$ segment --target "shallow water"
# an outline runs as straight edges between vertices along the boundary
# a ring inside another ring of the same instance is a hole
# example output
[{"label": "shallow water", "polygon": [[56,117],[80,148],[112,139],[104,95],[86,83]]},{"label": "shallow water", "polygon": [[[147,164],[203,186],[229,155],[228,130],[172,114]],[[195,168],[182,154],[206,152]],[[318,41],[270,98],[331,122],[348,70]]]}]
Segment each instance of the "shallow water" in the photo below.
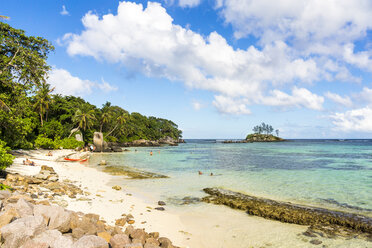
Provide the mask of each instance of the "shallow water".
[{"label": "shallow water", "polygon": [[[95,166],[104,158],[110,166],[128,166],[169,176],[169,178],[136,180],[117,177],[112,183],[121,185],[127,190],[141,196],[150,204],[155,204],[159,199],[167,202],[166,211],[178,215],[185,227],[184,231],[194,233],[190,236],[185,234],[187,247],[207,248],[271,247],[313,247],[309,238],[301,235],[308,227],[282,223],[248,215],[241,211],[233,210],[227,207],[201,203],[180,205],[184,196],[199,197],[204,195],[202,189],[206,187],[222,187],[256,196],[260,196],[272,199],[323,207],[372,216],[372,141],[349,141],[299,140],[277,143],[222,144],[214,141],[190,140],[185,144],[181,144],[177,147],[145,148],[129,148],[129,152],[106,154],[95,154],[90,160],[90,165]],[[360,239],[329,239],[317,237],[325,247],[369,247],[371,243]],[[199,169],[204,175],[198,175]],[[151,150],[154,156],[149,156]]]},{"label": "shallow water", "polygon": [[[92,158],[90,163],[97,164],[99,160],[106,159],[110,165],[119,166],[123,165],[130,166],[166,175],[171,177],[167,179],[143,180],[129,180],[128,185],[132,187],[138,186],[145,192],[152,192],[162,199],[177,198],[184,196],[202,196],[202,188],[215,186],[273,199],[300,203],[357,212],[367,215],[372,216],[372,141],[368,140],[335,141],[327,140],[295,140],[287,142],[273,143],[224,144],[212,141],[194,140],[188,140],[187,144],[181,144],[177,147],[145,148],[130,148],[130,152],[97,155]],[[203,172],[202,176],[197,175],[199,170]],[[153,156],[148,155],[153,150]]]}]

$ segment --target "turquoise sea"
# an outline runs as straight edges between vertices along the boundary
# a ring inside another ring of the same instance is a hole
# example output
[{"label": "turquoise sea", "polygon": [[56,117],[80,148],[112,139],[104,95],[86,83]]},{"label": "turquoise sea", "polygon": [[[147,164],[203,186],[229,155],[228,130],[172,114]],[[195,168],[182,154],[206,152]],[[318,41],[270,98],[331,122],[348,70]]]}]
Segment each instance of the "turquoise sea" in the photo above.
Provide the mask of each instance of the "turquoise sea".
[{"label": "turquoise sea", "polygon": [[[102,159],[107,160],[110,166],[128,166],[169,176],[167,179],[126,180],[125,184],[129,187],[140,189],[143,193],[150,194],[156,198],[164,200],[171,204],[177,205],[184,196],[199,197],[204,195],[202,189],[206,187],[220,187],[253,195],[273,199],[360,213],[365,215],[372,216],[372,140],[293,140],[277,143],[264,143],[224,144],[217,140],[186,140],[187,143],[176,146],[169,146],[157,148],[129,148],[129,152],[113,154],[98,154],[92,157],[90,164],[95,165]],[[204,175],[199,175],[197,171],[202,171]],[[152,150],[154,156],[149,156]]]}]

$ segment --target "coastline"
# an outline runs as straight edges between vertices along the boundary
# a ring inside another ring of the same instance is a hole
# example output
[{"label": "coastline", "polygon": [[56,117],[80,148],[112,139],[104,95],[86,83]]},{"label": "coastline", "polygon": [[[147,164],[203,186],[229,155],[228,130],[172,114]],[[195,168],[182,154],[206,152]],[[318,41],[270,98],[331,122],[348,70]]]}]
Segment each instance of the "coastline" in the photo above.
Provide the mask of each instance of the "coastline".
[{"label": "coastline", "polygon": [[[285,247],[289,244],[293,247],[303,247],[310,240],[300,234],[306,231],[307,227],[293,224],[288,224],[247,215],[243,212],[235,211],[223,206],[217,206],[206,204],[198,204],[188,209],[165,205],[165,211],[159,211],[154,209],[157,205],[157,200],[161,200],[142,193],[139,189],[127,188],[122,176],[116,176],[105,173],[93,167],[89,167],[84,164],[69,162],[56,162],[57,158],[73,152],[72,150],[56,150],[51,158],[46,156],[47,151],[28,151],[28,156],[39,165],[45,165],[53,167],[59,176],[61,181],[68,179],[85,191],[91,193],[86,198],[91,200],[84,200],[72,199],[65,196],[61,198],[67,202],[67,210],[98,214],[109,224],[114,225],[116,219],[120,218],[122,214],[132,214],[136,222],[132,225],[138,228],[144,228],[148,232],[159,232],[161,236],[166,236],[176,245],[182,247],[247,247],[251,246],[256,247]],[[356,247],[363,247],[363,242],[359,245],[358,241],[346,241],[341,239],[330,242],[324,239],[322,243],[330,247],[346,247],[352,245]],[[24,156],[15,158],[14,164],[16,165],[22,162]],[[118,191],[111,188],[115,185],[119,185],[122,189]]]},{"label": "coastline", "polygon": [[[147,232],[157,231],[163,236],[169,237],[175,245],[183,244],[185,239],[178,230],[183,230],[183,226],[179,220],[178,216],[174,215],[167,211],[158,211],[153,208],[158,207],[156,203],[152,204],[147,203],[140,198],[134,196],[123,187],[118,191],[113,189],[109,184],[111,180],[119,176],[114,176],[100,171],[94,168],[88,167],[86,163],[72,162],[57,162],[58,159],[72,153],[79,153],[72,150],[53,150],[53,156],[46,156],[47,150],[33,150],[31,151],[25,151],[27,155],[17,156],[14,161],[13,165],[9,167],[10,172],[15,166],[20,174],[31,175],[37,174],[41,165],[52,167],[59,176],[60,181],[68,180],[90,194],[85,197],[70,198],[65,195],[60,197],[59,202],[65,201],[68,205],[65,208],[72,211],[78,212],[98,214],[110,225],[115,225],[115,220],[120,219],[123,214],[133,214],[135,222],[133,226],[137,228],[145,228]],[[25,157],[29,157],[38,166],[23,166],[23,171],[19,170],[21,164]]]}]

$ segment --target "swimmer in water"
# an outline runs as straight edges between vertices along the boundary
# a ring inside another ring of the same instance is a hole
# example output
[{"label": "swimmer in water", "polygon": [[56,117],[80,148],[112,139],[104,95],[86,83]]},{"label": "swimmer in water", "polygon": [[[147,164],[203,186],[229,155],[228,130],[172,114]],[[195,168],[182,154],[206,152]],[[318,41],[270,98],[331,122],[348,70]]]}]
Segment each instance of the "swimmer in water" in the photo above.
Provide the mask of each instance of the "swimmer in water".
[{"label": "swimmer in water", "polygon": [[153,154],[152,150],[150,153],[150,156],[154,155]]}]

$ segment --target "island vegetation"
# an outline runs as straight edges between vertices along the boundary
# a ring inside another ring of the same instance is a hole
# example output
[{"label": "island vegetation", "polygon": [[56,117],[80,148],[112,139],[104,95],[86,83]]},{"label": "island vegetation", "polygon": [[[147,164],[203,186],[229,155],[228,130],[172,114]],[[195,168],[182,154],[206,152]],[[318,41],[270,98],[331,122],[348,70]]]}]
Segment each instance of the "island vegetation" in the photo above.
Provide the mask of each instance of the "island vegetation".
[{"label": "island vegetation", "polygon": [[[128,142],[139,139],[156,140],[167,137],[177,140],[183,135],[174,122],[164,119],[151,116],[147,117],[135,112],[131,113],[120,107],[107,102],[100,108],[79,97],[53,94],[54,88],[47,83],[48,73],[51,68],[47,63],[48,56],[54,49],[53,45],[47,40],[41,37],[27,36],[23,30],[16,29],[5,23],[0,22],[1,50],[0,71],[0,169],[12,164],[13,157],[8,153],[9,149],[26,149],[43,148],[48,149],[81,147],[91,142],[95,131],[102,132],[107,142]],[[75,139],[76,134],[80,135],[81,141]]]},{"label": "island vegetation", "polygon": [[261,125],[258,125],[256,126],[252,129],[254,133],[252,134],[247,135],[246,140],[248,142],[273,142],[284,141],[284,139],[280,138],[279,135],[279,131],[277,128],[275,131],[276,137],[274,134],[273,136],[274,129],[272,126],[263,122]]}]

